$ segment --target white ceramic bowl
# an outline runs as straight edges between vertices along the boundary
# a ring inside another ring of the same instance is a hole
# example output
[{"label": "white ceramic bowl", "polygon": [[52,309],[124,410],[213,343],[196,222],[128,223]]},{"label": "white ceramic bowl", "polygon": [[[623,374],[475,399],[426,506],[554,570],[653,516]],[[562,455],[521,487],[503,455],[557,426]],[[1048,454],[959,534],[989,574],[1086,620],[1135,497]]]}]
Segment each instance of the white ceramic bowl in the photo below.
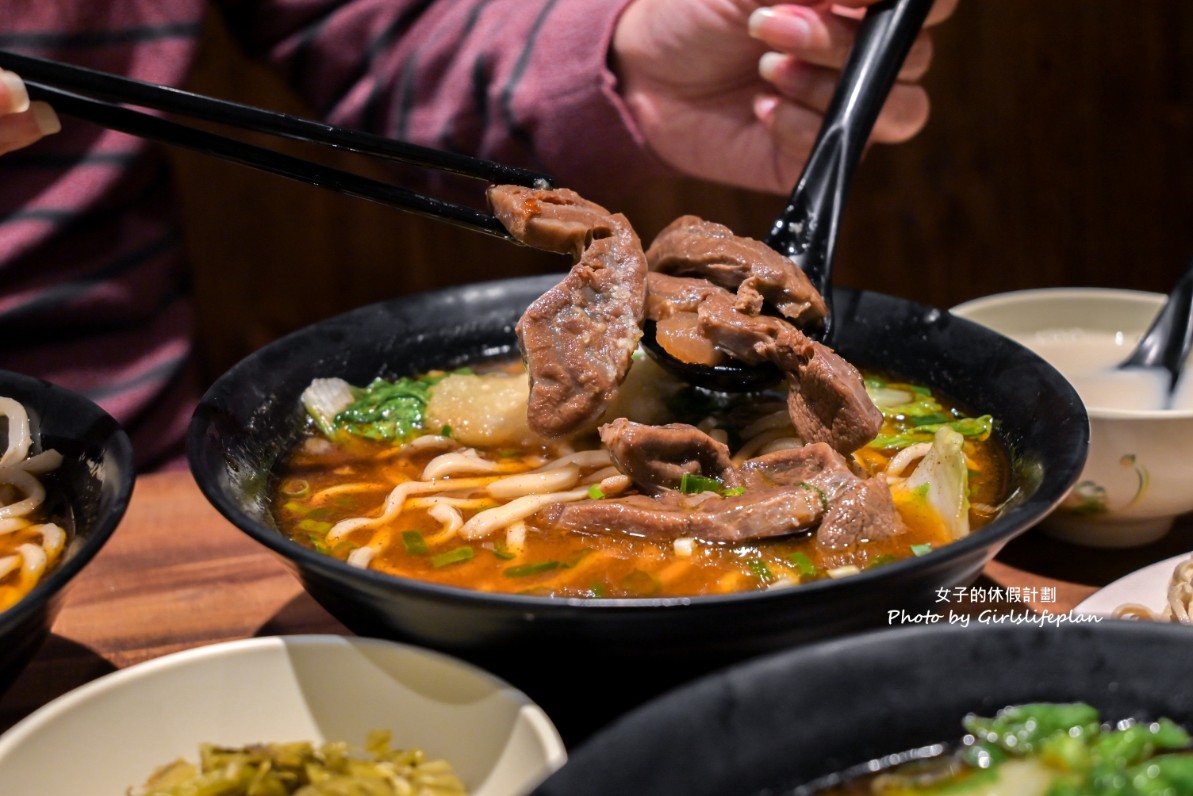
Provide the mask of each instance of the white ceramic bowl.
[{"label": "white ceramic bowl", "polygon": [[[1117,335],[1109,361],[1117,362],[1126,357],[1146,331],[1165,299],[1156,293],[1104,288],[1048,288],[1009,292],[976,299],[954,307],[951,312],[988,327],[1018,341],[1040,354],[1073,382],[1087,407],[1091,428],[1089,454],[1082,476],[1061,505],[1040,524],[1045,531],[1066,541],[1095,547],[1123,547],[1147,544],[1167,534],[1176,516],[1193,510],[1193,408],[1146,409],[1110,408],[1108,398],[1095,397],[1092,387],[1082,385],[1071,355],[1059,353],[1054,345],[1045,350],[1039,341],[1081,331]],[[1177,391],[1183,395],[1191,385]]]},{"label": "white ceramic bowl", "polygon": [[473,796],[513,796],[524,794],[563,763],[566,756],[560,736],[547,716],[521,692],[483,670],[441,654],[394,642],[330,636],[267,637],[217,644],[168,655],[104,676],[47,704],[0,736],[0,790],[7,794],[124,794],[130,786],[140,786],[157,767],[180,758],[196,761],[200,742],[234,745],[262,742],[343,740],[359,749],[371,728],[391,729],[395,747],[420,747],[430,756],[447,759]]}]

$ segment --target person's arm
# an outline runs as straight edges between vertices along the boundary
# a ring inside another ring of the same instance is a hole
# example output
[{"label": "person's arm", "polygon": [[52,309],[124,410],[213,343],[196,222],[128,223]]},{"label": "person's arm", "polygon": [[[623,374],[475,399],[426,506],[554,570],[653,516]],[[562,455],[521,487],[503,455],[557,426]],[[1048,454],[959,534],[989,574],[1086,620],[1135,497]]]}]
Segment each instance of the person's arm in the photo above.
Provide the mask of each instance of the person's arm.
[{"label": "person's arm", "polygon": [[0,155],[29,145],[50,134],[58,132],[61,126],[56,114],[50,106],[43,102],[30,102],[27,91],[22,80],[12,72],[0,70]]},{"label": "person's arm", "polygon": [[252,54],[263,56],[329,121],[440,148],[537,169],[552,175],[559,184],[591,192],[629,175],[657,174],[670,170],[648,148],[617,92],[617,81],[607,64],[610,43],[623,0],[243,0],[224,0],[228,25]]}]

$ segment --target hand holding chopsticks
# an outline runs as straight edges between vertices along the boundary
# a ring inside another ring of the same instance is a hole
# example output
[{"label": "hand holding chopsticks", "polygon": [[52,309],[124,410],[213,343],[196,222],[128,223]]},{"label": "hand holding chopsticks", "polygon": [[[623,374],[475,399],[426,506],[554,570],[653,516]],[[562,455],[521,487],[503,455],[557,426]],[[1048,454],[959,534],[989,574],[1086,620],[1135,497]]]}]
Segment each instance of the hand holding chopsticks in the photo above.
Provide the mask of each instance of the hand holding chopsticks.
[{"label": "hand holding chopsticks", "polygon": [[514,240],[500,222],[490,213],[425,195],[375,179],[271,150],[127,107],[135,106],[372,156],[500,184],[551,187],[551,178],[536,172],[365,133],[159,85],[35,57],[0,51],[0,67],[21,74],[31,98],[49,101],[58,112],[139,137],[191,149],[285,177],[507,239]]}]

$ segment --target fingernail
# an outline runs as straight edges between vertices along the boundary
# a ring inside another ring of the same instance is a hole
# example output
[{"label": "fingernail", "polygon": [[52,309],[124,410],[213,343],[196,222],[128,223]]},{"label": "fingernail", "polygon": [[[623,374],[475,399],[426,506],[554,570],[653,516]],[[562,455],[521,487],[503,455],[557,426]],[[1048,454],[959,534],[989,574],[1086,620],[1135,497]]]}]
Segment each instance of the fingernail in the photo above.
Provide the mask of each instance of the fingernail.
[{"label": "fingernail", "polygon": [[773,115],[779,103],[778,97],[771,95],[760,95],[754,98],[753,108],[755,116],[760,120],[765,122]]},{"label": "fingernail", "polygon": [[9,112],[18,113],[27,110],[30,104],[28,93],[23,81],[17,74],[0,69],[0,80],[9,95]]},{"label": "fingernail", "polygon": [[765,80],[774,83],[780,75],[783,67],[787,61],[787,56],[781,53],[771,51],[763,54],[759,60],[759,75]]},{"label": "fingernail", "polygon": [[748,32],[752,37],[762,39],[774,46],[786,49],[795,49],[807,46],[811,42],[812,29],[808,20],[802,15],[783,8],[761,7],[752,12],[748,20]]},{"label": "fingernail", "polygon": [[61,123],[58,116],[51,106],[43,102],[35,102],[30,105],[39,132],[43,135],[50,135],[61,131]]}]

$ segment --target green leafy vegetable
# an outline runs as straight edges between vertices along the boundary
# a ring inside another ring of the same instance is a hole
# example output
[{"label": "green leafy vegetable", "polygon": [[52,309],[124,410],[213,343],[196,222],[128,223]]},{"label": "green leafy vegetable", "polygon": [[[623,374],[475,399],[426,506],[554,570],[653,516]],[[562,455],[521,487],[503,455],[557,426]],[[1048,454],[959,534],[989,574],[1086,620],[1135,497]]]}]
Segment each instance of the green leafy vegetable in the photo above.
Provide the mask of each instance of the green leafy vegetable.
[{"label": "green leafy vegetable", "polygon": [[992,717],[969,715],[961,722],[971,736],[956,758],[965,765],[957,769],[946,757],[939,768],[944,775],[918,779],[897,769],[887,778],[895,785],[880,792],[908,796],[981,794],[987,796],[1182,796],[1193,793],[1193,756],[1189,733],[1168,719],[1111,726],[1104,724],[1098,711],[1086,703],[1031,703],[1004,708]]},{"label": "green leafy vegetable", "polygon": [[442,375],[411,378],[401,378],[391,382],[381,379],[376,379],[363,389],[354,390],[355,402],[335,415],[335,428],[355,435],[377,440],[402,441],[423,430],[430,388],[442,379]]}]

